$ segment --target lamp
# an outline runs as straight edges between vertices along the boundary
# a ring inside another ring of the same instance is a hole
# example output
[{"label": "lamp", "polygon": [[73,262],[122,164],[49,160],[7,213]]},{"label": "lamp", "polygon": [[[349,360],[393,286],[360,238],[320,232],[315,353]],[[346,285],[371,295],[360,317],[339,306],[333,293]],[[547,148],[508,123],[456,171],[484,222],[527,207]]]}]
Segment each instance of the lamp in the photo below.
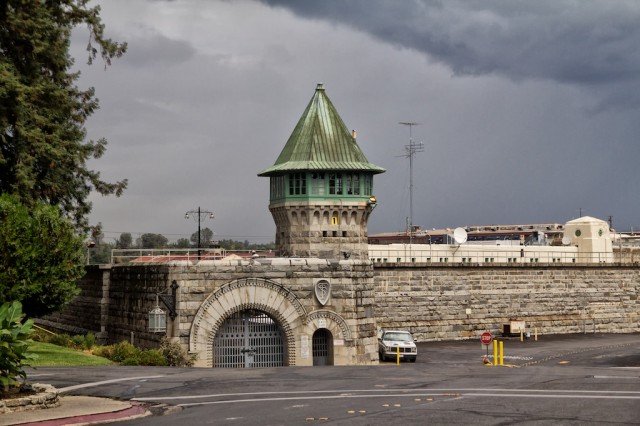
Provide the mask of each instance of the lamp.
[{"label": "lamp", "polygon": [[149,331],[153,333],[157,333],[166,332],[166,312],[159,307],[158,300],[158,296],[156,296],[156,306],[149,313]]},{"label": "lamp", "polygon": [[159,306],[159,301],[161,301],[169,311],[169,316],[173,321],[177,316],[176,308],[177,304],[177,290],[179,287],[176,280],[173,280],[170,288],[171,294],[159,293],[156,294],[156,305],[149,313],[149,332],[156,333],[166,332],[166,321],[167,313]]},{"label": "lamp", "polygon": [[373,195],[371,195],[367,201],[368,206],[370,207],[371,211],[373,211],[377,205],[377,198]]}]

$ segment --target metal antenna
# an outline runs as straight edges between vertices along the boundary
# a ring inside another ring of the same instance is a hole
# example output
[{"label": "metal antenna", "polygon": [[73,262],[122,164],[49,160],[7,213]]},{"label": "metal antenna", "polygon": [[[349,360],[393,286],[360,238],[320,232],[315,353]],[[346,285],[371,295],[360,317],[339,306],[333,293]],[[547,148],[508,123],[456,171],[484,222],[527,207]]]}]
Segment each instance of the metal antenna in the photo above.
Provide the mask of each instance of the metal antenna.
[{"label": "metal antenna", "polygon": [[424,152],[424,145],[422,142],[414,143],[412,137],[412,127],[421,123],[413,122],[401,122],[398,124],[404,125],[409,127],[410,138],[409,139],[409,144],[405,146],[405,157],[409,158],[410,172],[410,177],[409,192],[410,197],[409,220],[409,241],[412,245],[413,235],[413,158],[417,152]]}]

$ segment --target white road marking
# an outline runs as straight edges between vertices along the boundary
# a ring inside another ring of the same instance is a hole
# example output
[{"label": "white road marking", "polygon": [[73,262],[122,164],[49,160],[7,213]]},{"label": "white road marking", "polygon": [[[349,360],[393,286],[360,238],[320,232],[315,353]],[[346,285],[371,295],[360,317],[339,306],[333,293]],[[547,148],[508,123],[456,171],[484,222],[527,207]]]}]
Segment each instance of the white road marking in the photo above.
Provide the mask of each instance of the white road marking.
[{"label": "white road marking", "polygon": [[70,386],[63,388],[58,389],[59,393],[67,392],[73,390],[91,387],[101,386],[101,385],[120,382],[124,381],[139,380],[158,378],[166,377],[162,375],[157,375],[155,376],[143,376],[137,377],[123,378],[113,379],[95,382],[86,383],[77,385]]},{"label": "white road marking", "polygon": [[548,392],[556,392],[547,394],[532,394],[484,393],[454,393],[450,394],[430,393],[420,393],[396,395],[355,395],[347,396],[341,395],[305,396],[300,396],[269,398],[260,398],[214,401],[177,404],[177,406],[184,407],[208,405],[215,405],[236,403],[285,401],[292,400],[317,400],[328,399],[349,398],[353,399],[358,398],[388,398],[392,396],[414,397],[447,396],[455,397],[454,399],[458,399],[464,397],[491,397],[534,398],[562,398],[567,399],[571,398],[580,399],[625,399],[640,400],[640,395],[589,395],[582,393],[569,394],[563,393],[558,393],[556,390]]},{"label": "white road marking", "polygon": [[635,377],[617,376],[604,376],[596,375],[598,376],[593,376],[594,379],[628,379],[635,380],[640,379],[640,376]]},{"label": "white road marking", "polygon": [[[327,394],[329,393],[338,394],[331,397],[360,397],[368,395],[353,395],[356,394],[364,394],[379,393],[387,395],[390,394],[401,396],[414,396],[407,392],[415,392],[415,389],[410,390],[402,389],[369,389],[367,390],[334,390],[312,391],[290,391],[268,392],[258,392],[236,393],[216,394],[196,395],[145,397],[132,398],[132,400],[141,401],[180,400],[244,396],[255,395],[290,395]],[[511,393],[544,393],[549,392],[562,393],[589,394],[628,394],[637,395],[640,399],[640,391],[608,391],[586,390],[554,390],[520,389],[465,388],[459,389],[448,389],[438,388],[436,389],[424,389],[429,394],[424,394],[429,396],[434,395],[469,393],[494,393],[498,392]],[[418,397],[423,394],[417,394]]]}]

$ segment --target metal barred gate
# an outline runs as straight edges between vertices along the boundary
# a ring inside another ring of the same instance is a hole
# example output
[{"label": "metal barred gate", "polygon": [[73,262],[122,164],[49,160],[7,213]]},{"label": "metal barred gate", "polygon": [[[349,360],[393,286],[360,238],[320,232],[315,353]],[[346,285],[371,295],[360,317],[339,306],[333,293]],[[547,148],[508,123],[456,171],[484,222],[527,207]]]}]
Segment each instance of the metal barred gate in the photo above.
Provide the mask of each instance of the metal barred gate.
[{"label": "metal barred gate", "polygon": [[275,321],[264,312],[252,310],[246,310],[233,314],[225,320],[219,329],[214,339],[213,346],[213,366],[217,368],[242,368],[275,367],[284,365],[284,345],[281,328]]},{"label": "metal barred gate", "polygon": [[329,330],[325,329],[317,329],[312,336],[312,348],[313,364],[314,366],[333,365],[332,336]]}]

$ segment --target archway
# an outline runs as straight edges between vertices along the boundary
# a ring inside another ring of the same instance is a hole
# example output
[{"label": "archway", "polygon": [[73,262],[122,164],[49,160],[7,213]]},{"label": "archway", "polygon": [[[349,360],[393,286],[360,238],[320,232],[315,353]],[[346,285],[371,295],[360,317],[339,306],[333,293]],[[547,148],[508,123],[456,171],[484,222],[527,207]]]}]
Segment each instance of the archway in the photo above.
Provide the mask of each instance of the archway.
[{"label": "archway", "polygon": [[219,328],[214,338],[213,347],[213,367],[220,368],[244,368],[277,367],[284,365],[284,357],[285,347],[282,329],[274,319],[264,312],[255,310],[244,310],[233,313],[225,319]]},{"label": "archway", "polygon": [[296,365],[296,342],[293,330],[302,325],[307,317],[306,311],[304,307],[293,293],[276,282],[260,278],[248,278],[234,281],[224,285],[213,293],[202,303],[195,316],[190,329],[189,344],[190,352],[197,355],[196,366],[210,367],[214,365],[213,355],[214,339],[226,319],[239,312],[248,311],[262,312],[280,327],[283,341],[283,365]]},{"label": "archway", "polygon": [[325,328],[320,328],[313,333],[312,340],[312,348],[313,364],[314,366],[333,365],[334,361],[333,352],[333,337],[331,332]]}]

